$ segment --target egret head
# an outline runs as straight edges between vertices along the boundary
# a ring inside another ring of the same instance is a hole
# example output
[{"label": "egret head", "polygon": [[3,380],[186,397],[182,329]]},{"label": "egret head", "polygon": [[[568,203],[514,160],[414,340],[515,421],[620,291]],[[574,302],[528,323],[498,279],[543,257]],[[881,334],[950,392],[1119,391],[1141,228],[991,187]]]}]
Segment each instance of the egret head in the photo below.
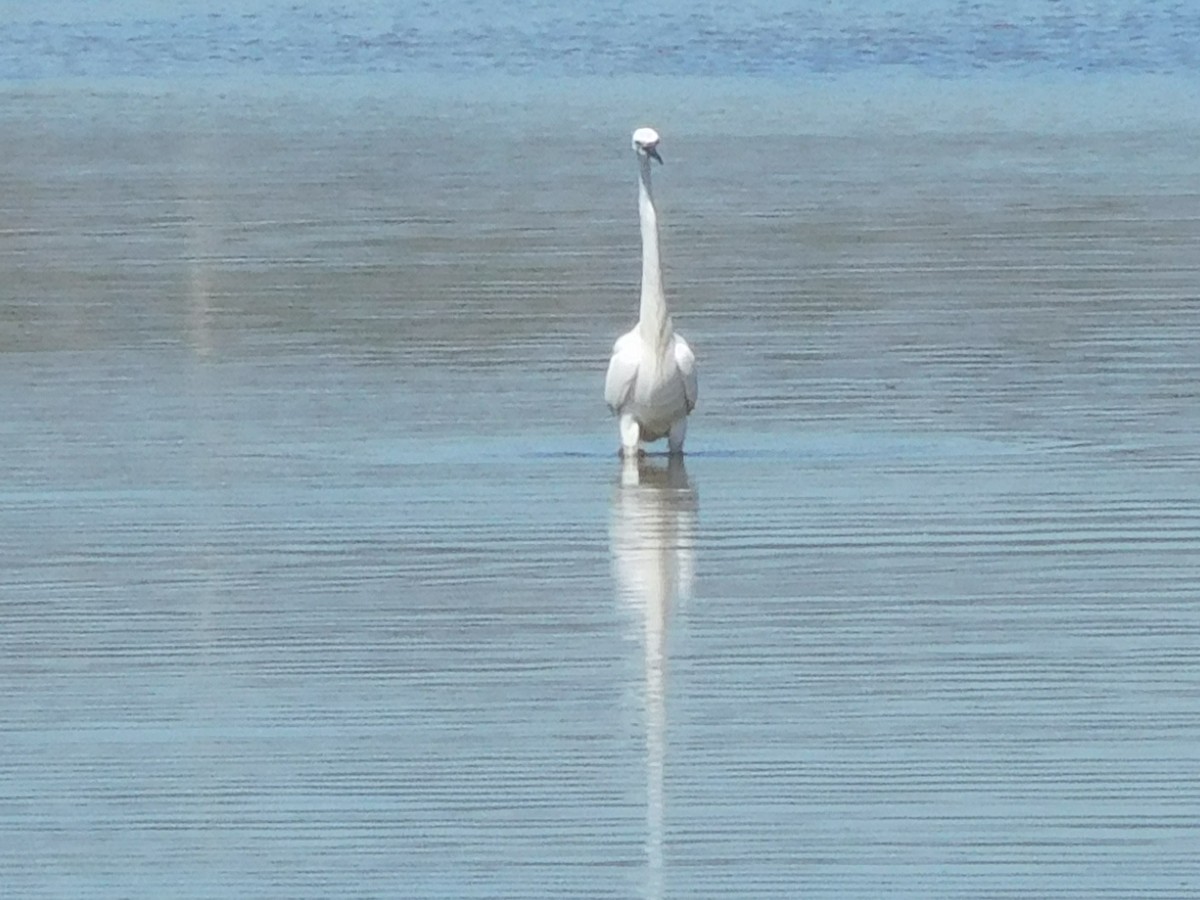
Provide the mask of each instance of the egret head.
[{"label": "egret head", "polygon": [[633,149],[641,156],[653,158],[661,164],[663,160],[656,149],[660,139],[658,133],[651,127],[641,127],[633,132],[632,141]]}]

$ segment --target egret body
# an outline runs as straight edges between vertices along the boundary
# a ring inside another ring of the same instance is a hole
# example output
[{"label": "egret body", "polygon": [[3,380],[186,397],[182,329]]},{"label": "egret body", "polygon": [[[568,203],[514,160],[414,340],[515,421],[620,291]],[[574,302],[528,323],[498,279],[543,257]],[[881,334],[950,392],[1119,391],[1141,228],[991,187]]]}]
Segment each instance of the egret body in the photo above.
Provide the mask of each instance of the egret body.
[{"label": "egret body", "polygon": [[670,454],[682,454],[688,417],[697,400],[697,382],[694,354],[685,339],[674,331],[664,292],[660,255],[657,211],[651,189],[650,160],[662,161],[658,151],[659,135],[652,128],[639,128],[633,134],[633,146],[639,165],[639,188],[638,199],[642,244],[642,274],[638,325],[616,340],[606,377],[605,398],[608,405],[618,417],[622,456],[636,456],[642,443],[667,438]]}]

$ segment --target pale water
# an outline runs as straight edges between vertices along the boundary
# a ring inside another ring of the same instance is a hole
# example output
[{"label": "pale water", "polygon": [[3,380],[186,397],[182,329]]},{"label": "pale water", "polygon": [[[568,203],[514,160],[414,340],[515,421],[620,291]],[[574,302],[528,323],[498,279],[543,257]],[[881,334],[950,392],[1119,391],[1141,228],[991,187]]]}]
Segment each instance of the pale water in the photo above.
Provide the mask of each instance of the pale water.
[{"label": "pale water", "polygon": [[[613,3],[594,17],[466,4],[407,12],[263,4],[185,16],[134,3],[97,17],[8,2],[0,132],[0,858],[0,894],[24,897],[1185,897],[1200,894],[1200,362],[1200,121],[1195,112],[1197,18],[1185,4],[907,5],[879,2],[860,15],[762,4],[739,13],[668,6],[658,21],[678,46],[648,57],[632,21],[655,21],[647,7]],[[634,318],[639,251],[629,130],[648,121],[664,132],[658,180],[670,298],[702,369],[685,467],[658,457],[623,468],[600,394],[610,343]]]}]

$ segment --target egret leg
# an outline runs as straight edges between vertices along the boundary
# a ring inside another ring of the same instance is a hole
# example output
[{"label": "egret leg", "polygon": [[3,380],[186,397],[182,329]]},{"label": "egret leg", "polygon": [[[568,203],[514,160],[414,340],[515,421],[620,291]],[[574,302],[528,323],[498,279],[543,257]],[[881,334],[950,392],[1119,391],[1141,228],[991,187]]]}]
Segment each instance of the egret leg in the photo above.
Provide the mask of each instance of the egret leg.
[{"label": "egret leg", "polygon": [[619,419],[619,430],[621,442],[621,455],[627,457],[637,457],[640,439],[640,427],[634,416],[624,412]]},{"label": "egret leg", "polygon": [[670,454],[675,455],[681,455],[683,452],[683,447],[687,429],[687,419],[683,418],[672,425],[668,434],[668,445]]}]

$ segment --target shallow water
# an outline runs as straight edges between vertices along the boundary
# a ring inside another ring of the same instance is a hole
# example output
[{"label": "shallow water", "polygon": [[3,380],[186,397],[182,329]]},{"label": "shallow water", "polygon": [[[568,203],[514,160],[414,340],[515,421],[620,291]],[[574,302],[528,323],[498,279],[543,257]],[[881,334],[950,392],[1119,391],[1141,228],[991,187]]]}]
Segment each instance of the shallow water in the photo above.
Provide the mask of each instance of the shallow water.
[{"label": "shallow water", "polygon": [[[1197,890],[1200,583],[1196,124],[1014,113],[1011,88],[953,85],[944,107],[930,85],[876,119],[859,84],[779,85],[663,79],[638,108],[664,132],[659,180],[669,291],[703,373],[686,465],[621,466],[600,391],[608,349],[634,315],[638,254],[626,83],[434,85],[417,98],[382,85],[9,87],[3,112],[0,271],[0,572],[0,802],[0,880],[14,896],[918,896],[1177,897]],[[1072,94],[1042,83],[1029,90],[1068,109]]]}]

